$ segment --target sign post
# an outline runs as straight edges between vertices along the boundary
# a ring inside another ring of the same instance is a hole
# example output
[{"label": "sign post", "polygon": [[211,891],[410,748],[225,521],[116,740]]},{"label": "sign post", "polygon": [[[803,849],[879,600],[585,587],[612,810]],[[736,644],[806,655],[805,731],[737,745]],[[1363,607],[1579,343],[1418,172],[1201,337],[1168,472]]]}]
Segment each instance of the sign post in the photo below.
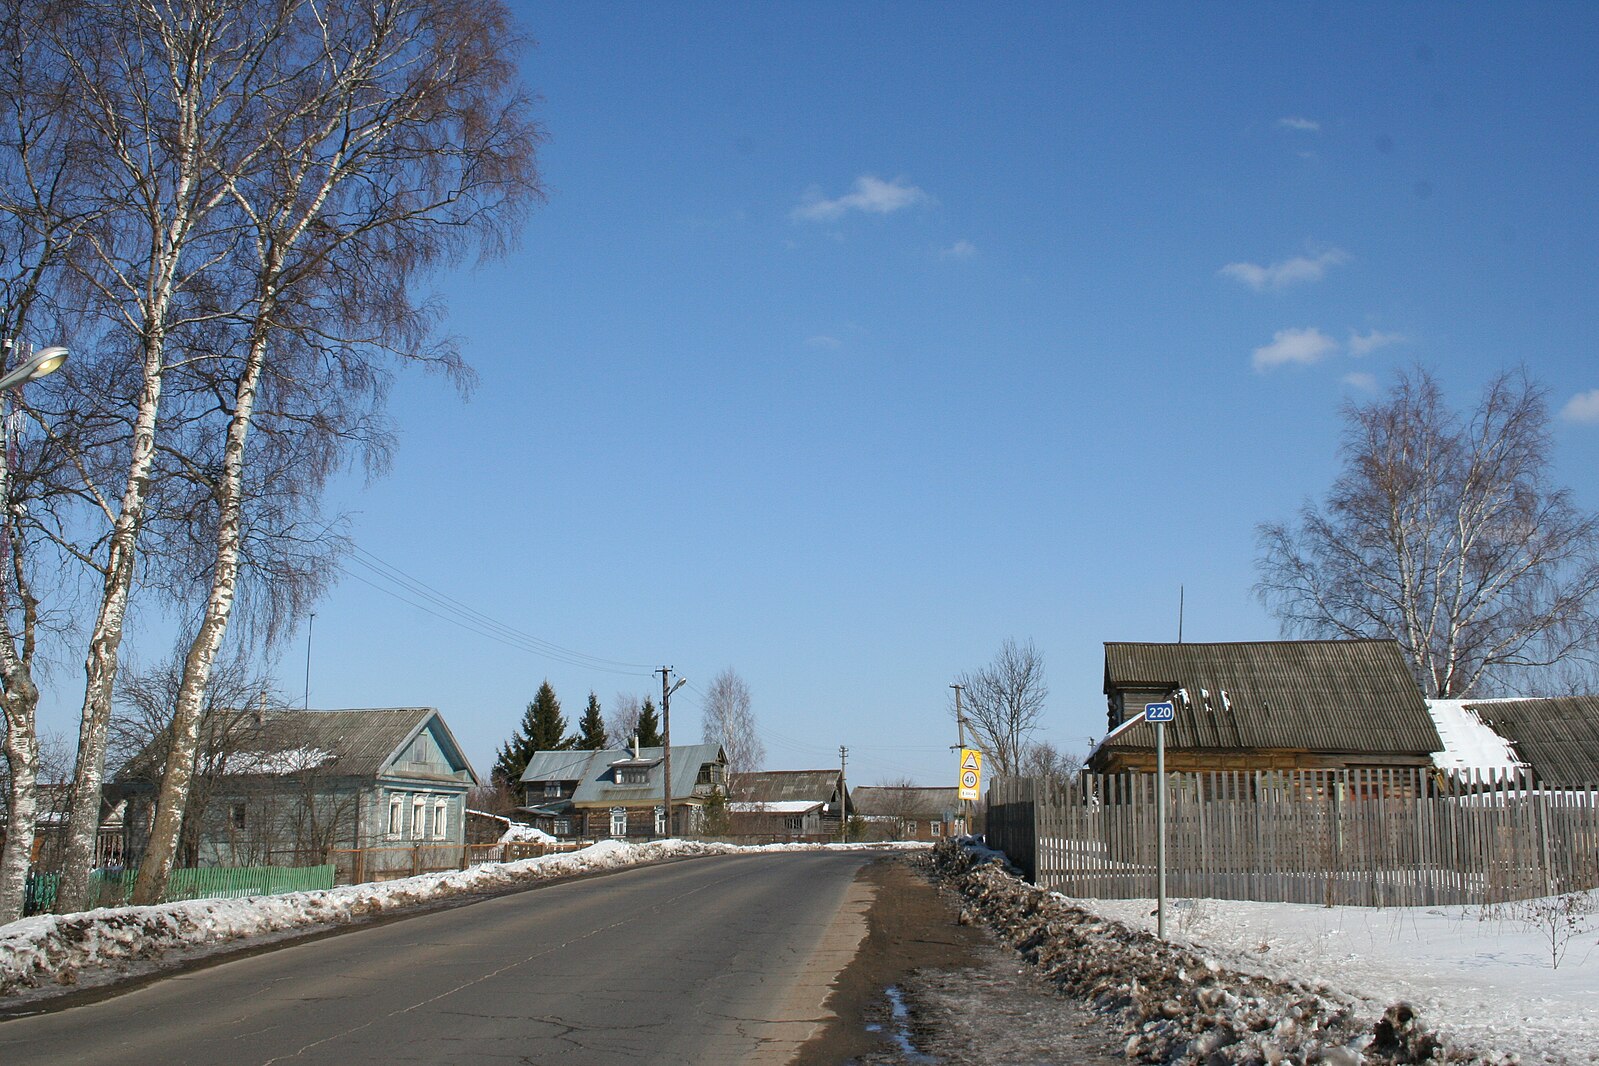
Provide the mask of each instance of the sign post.
[{"label": "sign post", "polygon": [[978,749],[962,748],[958,798],[963,801],[977,801],[980,797],[981,766],[982,754]]},{"label": "sign post", "polygon": [[1164,733],[1165,723],[1173,721],[1175,716],[1175,706],[1172,701],[1146,704],[1144,716],[1146,721],[1154,724],[1156,736],[1157,782],[1157,935],[1160,940],[1166,940],[1166,832],[1167,812]]}]

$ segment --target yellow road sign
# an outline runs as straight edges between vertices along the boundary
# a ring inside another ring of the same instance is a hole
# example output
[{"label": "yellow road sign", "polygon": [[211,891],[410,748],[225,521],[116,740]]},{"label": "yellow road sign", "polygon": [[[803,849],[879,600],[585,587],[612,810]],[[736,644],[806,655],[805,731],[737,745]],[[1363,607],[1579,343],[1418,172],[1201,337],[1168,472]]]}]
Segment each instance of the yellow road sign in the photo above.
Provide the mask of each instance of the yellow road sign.
[{"label": "yellow road sign", "polygon": [[980,794],[982,753],[978,749],[962,748],[961,753],[961,764],[958,795],[960,800],[979,800]]}]

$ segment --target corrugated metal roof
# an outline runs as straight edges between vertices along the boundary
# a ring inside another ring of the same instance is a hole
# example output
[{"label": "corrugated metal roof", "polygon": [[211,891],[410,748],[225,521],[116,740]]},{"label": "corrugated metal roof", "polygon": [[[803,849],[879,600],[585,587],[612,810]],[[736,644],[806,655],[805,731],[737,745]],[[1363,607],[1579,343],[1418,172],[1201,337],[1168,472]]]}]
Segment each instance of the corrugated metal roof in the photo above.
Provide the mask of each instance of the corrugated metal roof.
[{"label": "corrugated metal roof", "polygon": [[1468,705],[1481,720],[1510,742],[1519,758],[1532,767],[1539,785],[1568,788],[1599,783],[1599,696],[1492,701],[1470,701]]},{"label": "corrugated metal roof", "polygon": [[[1178,704],[1176,719],[1167,726],[1166,743],[1170,748],[1270,748],[1374,754],[1430,754],[1442,747],[1424,701],[1395,641],[1389,640],[1333,640],[1195,644],[1106,642],[1105,691],[1175,691]],[[1120,734],[1106,747],[1145,748],[1154,746],[1153,727],[1139,725]]]},{"label": "corrugated metal roof", "polygon": [[[552,781],[577,781],[577,787],[570,800],[577,805],[639,805],[661,800],[664,789],[663,748],[645,747],[639,750],[637,762],[649,763],[647,783],[640,785],[619,785],[614,781],[611,769],[613,762],[635,762],[633,749],[611,749],[591,751],[534,752],[520,780],[525,783]],[[726,760],[718,743],[687,744],[672,747],[672,796],[675,801],[693,796],[701,765]]]},{"label": "corrugated metal roof", "polygon": [[[326,752],[332,757],[317,762],[317,768],[341,776],[374,777],[431,721],[436,720],[438,737],[447,757],[458,760],[475,784],[478,778],[437,710],[425,707],[326,710],[268,709],[260,712],[234,709],[208,711],[201,723],[202,737],[215,734],[227,736],[226,752],[257,756],[297,752]],[[153,747],[131,762],[126,777],[147,774],[153,758]]]},{"label": "corrugated metal roof", "polygon": [[792,802],[827,803],[832,801],[839,785],[840,770],[835,769],[822,770],[768,771],[738,774],[731,797],[734,802],[771,804]]},{"label": "corrugated metal roof", "polygon": [[919,815],[928,818],[938,817],[959,810],[958,790],[954,787],[861,786],[851,790],[852,811],[862,817]]}]

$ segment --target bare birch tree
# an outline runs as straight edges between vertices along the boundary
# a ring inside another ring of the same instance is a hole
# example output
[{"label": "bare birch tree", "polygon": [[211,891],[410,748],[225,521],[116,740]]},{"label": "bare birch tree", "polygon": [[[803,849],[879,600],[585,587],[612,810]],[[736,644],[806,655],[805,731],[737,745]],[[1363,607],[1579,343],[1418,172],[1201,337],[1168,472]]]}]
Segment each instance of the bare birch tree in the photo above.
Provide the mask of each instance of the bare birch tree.
[{"label": "bare birch tree", "polygon": [[606,733],[611,742],[619,747],[630,747],[637,733],[642,708],[640,700],[636,694],[618,693],[611,705],[612,709],[606,716]]},{"label": "bare birch tree", "polygon": [[962,674],[957,680],[963,689],[962,714],[966,725],[991,763],[993,773],[1014,775],[1018,770],[1022,753],[1043,712],[1048,693],[1042,656],[1032,641],[1021,644],[1008,637],[992,662],[978,670]]},{"label": "bare birch tree", "polygon": [[[533,161],[536,132],[514,72],[518,41],[503,7],[493,4],[458,5],[440,0],[370,1],[293,22],[264,62],[271,98],[256,104],[277,136],[258,169],[238,175],[229,198],[245,220],[253,281],[238,359],[218,361],[232,398],[217,473],[206,478],[216,511],[210,582],[201,621],[187,655],[173,719],[174,758],[168,760],[150,843],[134,892],[134,902],[153,902],[161,897],[182,824],[192,760],[176,756],[192,750],[211,665],[229,625],[245,551],[246,447],[261,401],[275,405],[280,436],[319,435],[326,454],[368,422],[369,405],[333,406],[314,374],[329,356],[364,385],[378,381],[372,361],[381,355],[421,358],[464,376],[460,355],[448,341],[428,346],[428,316],[412,302],[408,288],[420,272],[474,244],[492,251],[538,191]],[[382,398],[367,388],[369,404]]]},{"label": "bare birch tree", "polygon": [[1434,376],[1420,369],[1401,376],[1386,398],[1345,408],[1344,467],[1323,504],[1306,503],[1296,525],[1262,524],[1257,592],[1288,633],[1314,637],[1391,637],[1399,643],[1426,696],[1464,697],[1507,684],[1520,673],[1593,656],[1599,648],[1599,518],[1576,507],[1569,491],[1551,483],[1549,421],[1545,392],[1520,371],[1500,375],[1488,384],[1476,409],[1463,417],[1447,407]]},{"label": "bare birch tree", "polygon": [[750,690],[741,677],[730,667],[720,672],[709,685],[702,710],[704,742],[721,744],[726,755],[729,779],[728,790],[732,793],[743,775],[759,771],[764,763],[765,749],[756,729]]}]

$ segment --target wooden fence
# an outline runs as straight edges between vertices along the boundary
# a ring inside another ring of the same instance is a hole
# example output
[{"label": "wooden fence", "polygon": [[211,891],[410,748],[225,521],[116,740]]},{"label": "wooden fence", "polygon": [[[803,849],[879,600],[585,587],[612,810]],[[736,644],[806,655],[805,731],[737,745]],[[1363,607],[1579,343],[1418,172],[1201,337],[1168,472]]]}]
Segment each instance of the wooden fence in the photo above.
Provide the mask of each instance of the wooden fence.
[{"label": "wooden fence", "polygon": [[[1563,790],[1536,788],[1525,775],[1441,777],[1428,769],[1168,774],[1167,879],[1169,896],[1374,906],[1482,904],[1599,887],[1599,785]],[[989,844],[1003,851],[1037,884],[1070,895],[1099,898],[1152,898],[1157,894],[1156,777],[1152,774],[1082,775],[1069,789],[1026,778],[997,778],[989,789],[986,827]]]}]

